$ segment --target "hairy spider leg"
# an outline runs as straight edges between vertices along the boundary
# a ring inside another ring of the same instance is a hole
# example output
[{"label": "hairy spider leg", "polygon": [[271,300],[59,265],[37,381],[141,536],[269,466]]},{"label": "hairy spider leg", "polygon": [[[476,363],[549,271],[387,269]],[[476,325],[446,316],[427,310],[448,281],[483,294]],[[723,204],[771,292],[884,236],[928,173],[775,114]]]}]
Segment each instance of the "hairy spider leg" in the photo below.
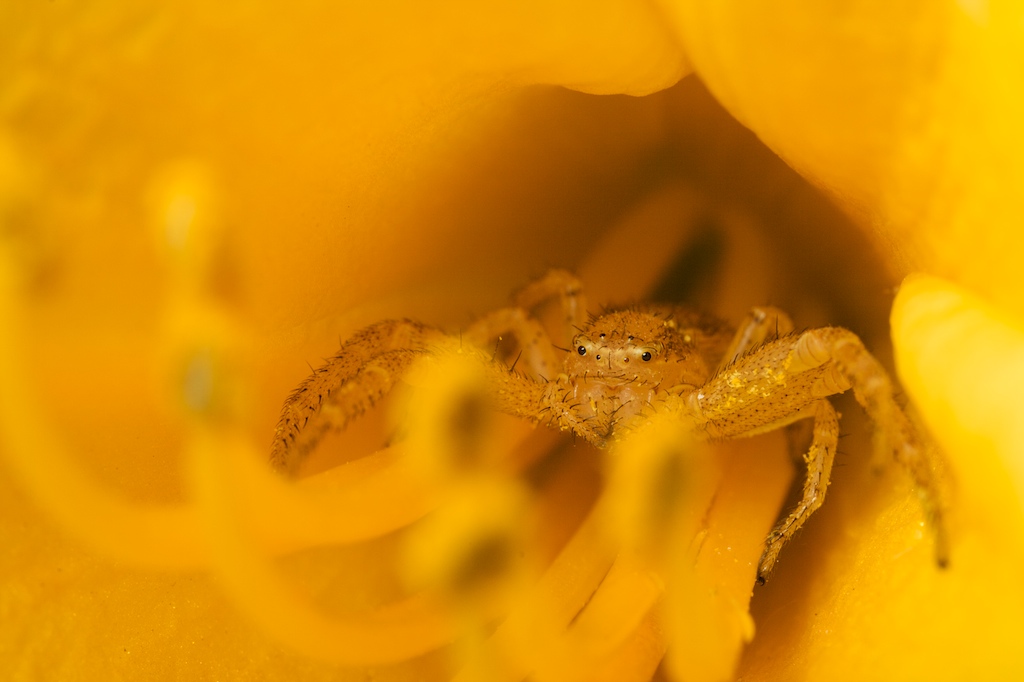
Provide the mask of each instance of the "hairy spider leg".
[{"label": "hairy spider leg", "polygon": [[553,298],[558,298],[562,316],[562,332],[567,339],[571,339],[575,332],[586,325],[588,318],[585,295],[582,284],[575,276],[564,270],[554,269],[549,271],[542,277],[528,284],[513,295],[512,302],[515,307],[531,312],[543,303]]},{"label": "hairy spider leg", "polygon": [[945,495],[935,471],[941,464],[941,459],[928,442],[920,437],[917,430],[907,414],[895,401],[892,381],[884,369],[865,347],[859,337],[847,330],[839,328],[829,328],[827,337],[821,341],[834,363],[834,372],[842,377],[852,388],[856,399],[877,424],[875,448],[878,455],[883,457],[891,452],[913,479],[927,520],[934,534],[936,563],[944,568],[949,562],[949,539],[945,516],[946,504]]},{"label": "hairy spider leg", "polygon": [[[425,354],[437,352],[452,339],[440,329],[409,320],[394,320],[377,323],[357,333],[331,358],[309,376],[285,401],[271,448],[270,463],[277,470],[293,474],[305,458],[328,431],[343,428],[353,419],[364,413],[391,390],[417,359]],[[526,367],[534,377],[551,377],[561,368],[555,350],[541,324],[529,316],[529,311],[550,299],[558,298],[564,323],[570,327],[581,323],[585,313],[585,299],[580,281],[566,271],[552,270],[517,293],[512,300],[517,307],[499,310],[480,319],[469,328],[465,337],[470,347],[481,348],[506,333],[514,335],[526,358]],[[495,407],[504,412],[537,420],[537,407],[544,396],[543,385],[516,375],[478,352],[473,357],[484,375],[495,384]]]},{"label": "hairy spider leg", "polygon": [[548,335],[539,321],[528,316],[525,310],[520,308],[506,308],[490,313],[474,322],[467,330],[464,336],[467,342],[476,347],[487,348],[507,334],[514,336],[522,355],[515,362],[515,367],[536,379],[554,377],[561,369],[561,361]]},{"label": "hairy spider leg", "polygon": [[760,584],[764,584],[772,571],[783,546],[790,540],[806,521],[822,504],[828,487],[839,434],[837,413],[828,399],[820,399],[804,410],[802,416],[808,413],[813,420],[813,435],[811,445],[803,457],[806,467],[801,499],[790,513],[775,526],[766,539],[766,544],[758,565],[757,579]]},{"label": "hairy spider leg", "polygon": [[886,372],[853,332],[837,327],[825,327],[767,342],[726,368],[687,398],[690,409],[711,438],[732,438],[750,436],[780,428],[803,418],[815,416],[815,441],[805,459],[808,469],[805,490],[810,486],[815,504],[790,524],[791,514],[772,531],[759,571],[759,580],[763,581],[783,546],[821,503],[827,489],[828,477],[817,473],[829,444],[830,417],[811,405],[829,396],[853,389],[855,397],[876,424],[876,447],[884,447],[909,472],[917,486],[925,514],[935,532],[937,562],[944,566],[948,557],[948,542],[939,487],[932,470],[933,459],[893,396],[892,384]]},{"label": "hairy spider leg", "polygon": [[375,324],[360,331],[345,343],[337,353],[305,379],[285,401],[275,432],[270,455],[271,466],[278,471],[294,474],[303,460],[329,430],[344,428],[350,420],[362,414],[389,392],[414,361],[432,346],[445,340],[447,336],[441,330],[409,320],[391,320]]},{"label": "hairy spider leg", "polygon": [[512,296],[513,307],[498,310],[476,321],[467,332],[468,337],[478,348],[484,348],[505,333],[513,334],[521,350],[526,377],[518,376],[511,368],[505,373],[491,365],[480,365],[494,389],[493,406],[502,412],[537,422],[544,421],[563,430],[570,430],[591,442],[602,441],[605,428],[577,417],[571,409],[572,388],[564,374],[563,358],[565,350],[556,346],[542,324],[531,314],[550,300],[557,300],[561,335],[569,340],[588,323],[586,299],[581,282],[568,271],[554,269],[526,285]]},{"label": "hairy spider leg", "polygon": [[768,306],[759,306],[750,309],[738,328],[718,367],[719,371],[734,363],[741,357],[749,353],[769,340],[782,337],[791,333],[794,328],[791,318],[780,309]]}]

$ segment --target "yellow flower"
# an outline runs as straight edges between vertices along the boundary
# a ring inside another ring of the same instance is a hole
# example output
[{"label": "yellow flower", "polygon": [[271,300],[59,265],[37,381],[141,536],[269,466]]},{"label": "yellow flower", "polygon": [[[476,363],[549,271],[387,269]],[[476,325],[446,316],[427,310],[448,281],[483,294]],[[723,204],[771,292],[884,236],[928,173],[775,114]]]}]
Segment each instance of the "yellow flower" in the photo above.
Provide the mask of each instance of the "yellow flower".
[{"label": "yellow flower", "polygon": [[[668,649],[666,673],[698,678],[792,679],[1019,677],[1024,556],[1021,439],[1015,390],[1022,354],[1019,200],[1022,176],[1020,4],[915,2],[909,7],[668,1],[648,4],[527,2],[496,8],[466,2],[284,7],[49,3],[1,9],[0,172],[0,598],[0,676],[10,679],[110,678],[336,678],[368,668],[394,679],[484,677],[648,679]],[[870,431],[844,404],[845,439],[830,498],[784,555],[773,581],[751,594],[753,565],[791,477],[780,436],[739,445],[718,464],[694,462],[692,494],[666,525],[684,537],[663,556],[601,517],[599,456],[581,446],[532,469],[533,491],[512,474],[553,446],[521,423],[489,425],[513,454],[480,459],[472,470],[435,470],[393,448],[377,452],[380,417],[317,449],[300,484],[271,476],[264,457],[283,396],[343,337],[380,318],[413,317],[454,329],[506,301],[507,292],[553,265],[577,269],[595,303],[614,303],[655,290],[669,272],[675,289],[733,319],[754,303],[783,304],[803,324],[848,323],[884,356],[889,286],[918,271],[897,296],[891,326],[899,378],[948,457],[953,545],[950,570],[937,571],[912,488],[897,468],[876,476],[867,464]],[[429,551],[478,538],[498,587],[461,600],[437,586],[456,570]],[[692,77],[670,87],[692,68],[724,107],[852,217],[841,216],[726,115]],[[638,543],[616,560],[610,536]]]}]

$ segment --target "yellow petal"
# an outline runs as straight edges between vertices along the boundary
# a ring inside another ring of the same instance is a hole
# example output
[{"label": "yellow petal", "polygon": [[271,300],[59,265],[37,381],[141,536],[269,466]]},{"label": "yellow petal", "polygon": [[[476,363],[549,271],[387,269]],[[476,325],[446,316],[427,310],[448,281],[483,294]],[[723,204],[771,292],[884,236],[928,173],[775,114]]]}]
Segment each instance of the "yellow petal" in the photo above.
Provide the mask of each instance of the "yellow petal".
[{"label": "yellow petal", "polygon": [[1019,122],[1024,114],[1024,101],[1012,85],[1024,77],[1020,2],[915,2],[884,6],[874,3],[819,3],[809,0],[763,3],[666,0],[663,5],[696,71],[725,107],[793,166],[840,201],[874,239],[879,251],[897,277],[918,268],[953,279],[1018,314],[1024,311],[1017,256],[1024,248],[1019,223],[1022,206],[1018,188],[1024,179],[1024,137]]},{"label": "yellow petal", "polygon": [[[14,677],[196,676],[338,677],[336,667],[279,650],[282,640],[314,657],[329,658],[331,623],[269,638],[237,613],[238,604],[269,631],[284,627],[295,584],[308,585],[307,626],[326,602],[344,617],[395,602],[403,593],[388,573],[395,541],[379,534],[417,519],[435,503],[383,455],[294,490],[241,465],[235,508],[221,508],[229,482],[203,495],[180,395],[167,390],[181,338],[165,335],[182,292],[214,298],[253,342],[246,389],[219,404],[247,404],[238,418],[249,442],[266,442],[283,395],[340,336],[369,321],[405,315],[456,323],[503,300],[507,291],[550,263],[577,265],[634,199],[671,128],[672,96],[641,103],[573,97],[524,84],[563,84],[588,92],[644,94],[672,83],[693,64],[721,102],[796,167],[840,198],[882,249],[893,276],[918,267],[950,277],[1010,311],[1022,312],[1018,271],[1021,101],[1010,84],[1020,81],[1020,10],[1012,3],[923,3],[907,6],[666,2],[518,3],[501,9],[472,3],[323,8],[313,3],[238,8],[192,3],[160,8],[108,2],[78,7],[52,3],[0,8],[0,37],[12,58],[0,72],[0,215],[23,297],[24,321],[15,332],[30,350],[10,353],[36,396],[0,419],[18,419],[29,438],[0,443],[24,485],[1,477],[10,560],[4,562],[4,600],[17,614],[2,630],[21,654]],[[758,634],[745,662],[747,674],[878,671],[913,678],[935,643],[949,655],[975,645],[993,677],[1011,664],[1015,565],[999,561],[998,542],[1020,531],[1006,494],[982,500],[981,489],[1000,490],[1000,465],[1014,470],[1013,446],[992,446],[991,469],[970,466],[963,425],[923,396],[922,407],[963,471],[959,564],[942,576],[930,564],[907,483],[891,473],[873,498],[874,482],[856,467],[785,562],[798,568],[754,599]],[[207,514],[202,536],[238,526],[214,559],[228,590],[200,574],[143,574],[109,560],[160,557],[165,568],[208,561],[193,528],[199,508]],[[758,266],[737,268],[725,300],[748,306],[777,266],[757,229],[740,228],[738,242]],[[609,301],[658,268],[615,252],[591,279]],[[388,670],[397,678],[419,679],[451,670],[443,651]],[[646,619],[620,649],[648,646],[647,667],[665,644],[657,624]],[[373,537],[366,545],[298,554],[267,568],[266,553]],[[582,583],[598,581],[606,554],[590,546]],[[578,584],[549,600],[579,606],[590,594]],[[1009,424],[1013,410],[990,400],[977,408]],[[172,519],[135,514],[138,502],[173,510]],[[357,431],[347,445],[354,453],[369,449],[370,435]],[[97,546],[105,559],[82,553],[64,533]],[[156,527],[161,535],[127,547],[124,541]],[[532,634],[524,625],[510,647],[523,651]],[[903,356],[927,341],[898,337]],[[178,326],[200,335],[209,325],[195,320]],[[939,658],[931,677],[957,670]],[[317,463],[321,468],[353,456],[343,452]],[[609,591],[605,605],[630,604]],[[258,572],[239,571],[248,555]],[[356,506],[374,518],[350,519]],[[293,580],[279,592],[278,571]],[[874,628],[881,611],[890,629]],[[140,664],[138,651],[159,652]]]}]

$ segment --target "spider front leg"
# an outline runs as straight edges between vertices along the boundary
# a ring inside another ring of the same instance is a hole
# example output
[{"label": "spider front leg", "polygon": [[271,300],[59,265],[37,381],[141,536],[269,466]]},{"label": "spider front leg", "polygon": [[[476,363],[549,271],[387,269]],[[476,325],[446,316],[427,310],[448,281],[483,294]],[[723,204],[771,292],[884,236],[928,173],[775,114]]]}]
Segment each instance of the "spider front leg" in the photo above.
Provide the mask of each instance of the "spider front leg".
[{"label": "spider front leg", "polygon": [[833,375],[840,377],[853,389],[854,396],[876,423],[876,450],[881,456],[891,452],[913,479],[927,519],[934,533],[936,562],[941,567],[947,566],[949,559],[949,541],[945,518],[945,504],[939,482],[932,468],[939,464],[937,454],[927,441],[922,438],[904,410],[895,402],[892,382],[885,370],[863,345],[859,337],[847,330],[839,328],[821,329],[821,338],[814,337],[817,352],[826,351],[833,361]]},{"label": "spider front leg", "polygon": [[[949,553],[939,486],[932,472],[930,453],[905,414],[894,400],[892,383],[886,372],[853,332],[840,328],[826,327],[771,341],[728,366],[688,398],[690,409],[712,438],[732,438],[749,436],[779,428],[811,415],[810,407],[828,396],[853,389],[855,397],[876,423],[876,446],[892,453],[911,475],[916,483],[926,515],[935,533],[937,562],[944,566]],[[830,409],[817,406],[816,413],[815,444],[807,458],[809,467],[804,502],[812,502],[804,512],[799,509],[772,532],[759,572],[759,579],[765,579],[781,548],[796,529],[819,506],[827,485],[827,476],[822,476],[829,437]],[[799,519],[795,525],[788,522],[792,518]],[[808,499],[807,489],[814,491]]]},{"label": "spider front leg", "polygon": [[279,471],[294,474],[303,460],[329,430],[344,428],[350,420],[364,413],[392,389],[397,381],[429,347],[447,338],[441,330],[407,320],[382,322],[362,330],[345,343],[335,356],[313,372],[286,400],[276,428],[270,456],[271,467]]},{"label": "spider front leg", "polygon": [[838,440],[838,418],[835,410],[827,399],[821,399],[804,410],[814,419],[812,444],[803,458],[806,465],[806,470],[801,499],[788,516],[778,523],[768,535],[765,548],[758,565],[757,578],[760,585],[765,583],[773,568],[783,547],[822,504],[829,484],[831,471]]},{"label": "spider front leg", "polygon": [[557,373],[560,364],[553,345],[540,322],[530,317],[523,308],[505,308],[489,314],[474,322],[467,331],[465,335],[467,341],[476,347],[485,348],[500,341],[507,335],[511,335],[520,349],[520,356],[515,359],[513,364],[526,371],[532,376],[548,378]]},{"label": "spider front leg", "polygon": [[759,306],[751,309],[738,327],[734,336],[718,367],[721,370],[736,362],[740,358],[771,339],[777,339],[787,335],[793,331],[794,326],[789,316],[781,310],[770,306]]},{"label": "spider front leg", "polygon": [[[294,474],[303,460],[329,430],[344,428],[350,420],[362,414],[389,392],[417,359],[428,353],[439,352],[450,343],[447,335],[439,329],[407,320],[381,322],[359,332],[341,347],[336,355],[315,371],[291,394],[284,404],[271,448],[270,463],[274,469]],[[526,356],[526,364],[535,376],[552,377],[558,366],[552,343],[538,321],[530,317],[530,311],[549,299],[559,298],[564,324],[578,324],[586,306],[580,282],[567,271],[553,270],[525,288],[513,298],[517,307],[500,310],[477,321],[466,333],[467,351],[486,346],[506,333],[513,335]],[[507,385],[507,394],[497,398],[498,409],[537,420],[544,391],[536,383],[518,376],[474,353],[482,372],[490,375],[498,385]]]},{"label": "spider front leg", "polygon": [[541,322],[532,316],[532,312],[548,300],[557,299],[560,318],[559,323],[564,326],[564,335],[571,336],[574,328],[578,328],[585,323],[586,303],[582,285],[576,277],[564,270],[551,270],[544,276],[532,282],[512,296],[514,307],[505,308],[488,314],[473,323],[466,332],[466,339],[479,348],[486,348],[509,333],[514,337],[521,352],[521,359],[528,373],[534,378],[551,379],[563,370],[561,356]]},{"label": "spider front leg", "polygon": [[587,320],[586,300],[581,282],[573,275],[566,270],[553,269],[514,294],[513,299],[514,305],[528,311],[532,311],[547,300],[557,297],[562,315],[561,322],[568,337],[571,338],[575,331],[584,326]]}]

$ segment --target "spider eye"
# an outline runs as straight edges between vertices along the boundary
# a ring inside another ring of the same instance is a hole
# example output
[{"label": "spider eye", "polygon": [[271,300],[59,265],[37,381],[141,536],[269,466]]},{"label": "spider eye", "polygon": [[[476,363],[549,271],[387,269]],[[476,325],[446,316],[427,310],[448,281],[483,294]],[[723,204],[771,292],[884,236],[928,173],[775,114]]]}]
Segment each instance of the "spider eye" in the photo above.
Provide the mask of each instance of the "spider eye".
[{"label": "spider eye", "polygon": [[644,362],[648,362],[652,359],[652,355],[650,351],[646,351],[642,353],[641,358]]},{"label": "spider eye", "polygon": [[578,355],[585,356],[587,351],[585,346],[581,345],[577,348]]}]

